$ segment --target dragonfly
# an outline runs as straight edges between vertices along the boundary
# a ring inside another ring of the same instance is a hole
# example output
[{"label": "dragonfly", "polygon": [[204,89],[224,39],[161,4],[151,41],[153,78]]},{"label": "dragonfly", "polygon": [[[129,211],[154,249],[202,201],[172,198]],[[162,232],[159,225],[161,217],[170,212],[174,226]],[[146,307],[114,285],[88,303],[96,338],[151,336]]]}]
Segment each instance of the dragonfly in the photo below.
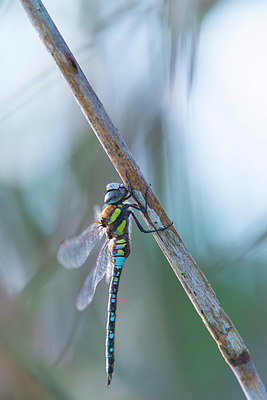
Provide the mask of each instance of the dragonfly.
[{"label": "dragonfly", "polygon": [[76,306],[79,311],[83,310],[92,302],[97,285],[106,274],[106,281],[110,283],[109,289],[108,310],[108,314],[106,330],[106,350],[105,354],[106,360],[107,386],[109,386],[111,382],[114,369],[114,349],[117,297],[121,273],[126,259],[130,253],[130,234],[129,227],[130,217],[132,217],[140,231],[144,233],[152,233],[162,231],[169,228],[172,224],[156,229],[148,230],[144,229],[132,210],[141,211],[144,215],[147,211],[147,198],[148,186],[145,193],[145,207],[138,207],[140,206],[125,201],[133,196],[133,190],[127,176],[128,182],[128,189],[124,184],[116,183],[110,183],[106,186],[104,200],[104,205],[101,214],[100,220],[91,224],[80,234],[65,240],[60,244],[57,257],[60,264],[67,269],[78,268],[84,264],[95,245],[105,235],[105,240],[97,257],[96,263],[84,280],[81,286],[76,302]]}]

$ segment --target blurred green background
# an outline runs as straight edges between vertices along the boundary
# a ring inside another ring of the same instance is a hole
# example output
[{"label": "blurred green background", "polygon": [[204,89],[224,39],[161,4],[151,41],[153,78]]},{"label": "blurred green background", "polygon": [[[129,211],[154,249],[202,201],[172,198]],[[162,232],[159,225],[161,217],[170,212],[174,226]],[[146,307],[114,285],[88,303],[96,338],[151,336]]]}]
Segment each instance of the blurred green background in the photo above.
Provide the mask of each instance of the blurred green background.
[{"label": "blurred green background", "polygon": [[[105,153],[90,129],[64,81],[42,44],[18,1],[1,0],[0,5],[0,279],[0,400],[62,399],[66,400],[93,399],[244,399],[241,389],[152,237],[143,235],[133,226],[132,251],[122,275],[118,304],[115,371],[111,388],[106,388],[104,349],[108,286],[102,281],[97,289],[94,301],[84,313],[75,310],[75,299],[82,279],[96,258],[97,248],[81,270],[67,271],[59,266],[56,259],[57,247],[62,240],[82,230],[94,219],[93,205],[102,205],[105,184],[119,179]],[[267,59],[266,54],[267,6],[265,1],[230,1],[198,0],[192,1],[60,0],[56,2],[49,0],[44,3],[140,166],[195,259],[206,275],[224,308],[238,329],[250,351],[262,379],[267,381],[266,314],[267,163],[266,158],[267,134]]]}]

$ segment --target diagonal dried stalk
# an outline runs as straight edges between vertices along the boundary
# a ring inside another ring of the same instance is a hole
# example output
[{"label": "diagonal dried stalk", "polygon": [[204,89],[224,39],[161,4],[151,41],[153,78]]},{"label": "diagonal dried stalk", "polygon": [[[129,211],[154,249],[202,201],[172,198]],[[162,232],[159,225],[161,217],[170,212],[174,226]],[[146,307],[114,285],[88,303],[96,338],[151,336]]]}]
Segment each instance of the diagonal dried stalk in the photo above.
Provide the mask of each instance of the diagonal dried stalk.
[{"label": "diagonal dried stalk", "polygon": [[[266,390],[257,372],[251,357],[240,335],[218,301],[215,294],[203,273],[199,269],[173,226],[169,229],[154,235],[154,236],[202,320],[217,344],[225,360],[234,372],[245,394],[248,399],[267,399]],[[107,114],[98,98],[44,7],[40,0],[20,0],[41,39],[53,57],[64,77],[68,83],[77,101],[100,142],[123,181],[127,185],[126,170],[134,189],[134,197],[139,204],[144,204],[144,193],[148,185],[143,176],[130,151]],[[147,222],[154,227],[166,226],[171,222],[150,187],[148,193],[148,212],[146,218]]]}]

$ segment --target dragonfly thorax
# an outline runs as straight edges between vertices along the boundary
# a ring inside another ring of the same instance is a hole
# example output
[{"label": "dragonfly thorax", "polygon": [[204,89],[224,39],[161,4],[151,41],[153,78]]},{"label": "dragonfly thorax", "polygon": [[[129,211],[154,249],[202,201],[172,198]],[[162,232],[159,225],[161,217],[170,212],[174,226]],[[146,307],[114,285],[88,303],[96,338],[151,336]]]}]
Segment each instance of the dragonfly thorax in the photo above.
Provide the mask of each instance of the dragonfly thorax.
[{"label": "dragonfly thorax", "polygon": [[115,204],[123,201],[124,199],[127,195],[128,191],[126,187],[122,184],[116,183],[111,183],[106,186],[104,201],[105,204]]}]

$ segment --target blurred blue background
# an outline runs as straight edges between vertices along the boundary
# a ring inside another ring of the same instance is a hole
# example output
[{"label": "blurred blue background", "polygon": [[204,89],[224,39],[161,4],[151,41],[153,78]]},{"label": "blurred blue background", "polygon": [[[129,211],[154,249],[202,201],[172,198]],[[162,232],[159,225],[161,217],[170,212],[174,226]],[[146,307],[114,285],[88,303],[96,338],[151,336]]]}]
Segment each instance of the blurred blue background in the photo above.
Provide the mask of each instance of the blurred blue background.
[{"label": "blurred blue background", "polygon": [[[108,288],[104,281],[99,286],[92,304],[83,314],[75,310],[75,299],[82,279],[95,259],[97,249],[82,270],[66,271],[56,261],[57,247],[62,240],[86,227],[94,218],[93,205],[102,205],[104,186],[119,179],[109,160],[86,122],[69,89],[37,35],[18,1],[1,0],[0,5],[0,286],[0,399],[128,399],[244,399],[241,389],[152,237],[144,236],[133,226],[132,251],[122,275],[118,304],[115,375],[110,389],[106,388],[104,349]],[[267,5],[266,1],[166,0],[115,0],[111,2],[100,0],[48,0],[44,3],[117,127],[132,151],[146,178],[150,182],[189,249],[209,280],[224,308],[238,329],[250,351],[262,379],[267,383],[266,316],[267,162],[267,55],[266,48],[267,26]]]}]

